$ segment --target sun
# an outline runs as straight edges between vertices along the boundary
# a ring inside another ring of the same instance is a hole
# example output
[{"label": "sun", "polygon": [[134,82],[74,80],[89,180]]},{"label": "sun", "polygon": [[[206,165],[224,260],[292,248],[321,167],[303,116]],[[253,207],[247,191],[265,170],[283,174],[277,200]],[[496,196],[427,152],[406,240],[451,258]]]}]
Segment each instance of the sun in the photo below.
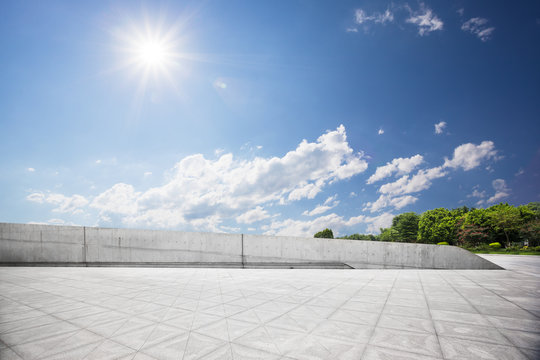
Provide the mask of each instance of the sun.
[{"label": "sun", "polygon": [[171,62],[172,58],[171,54],[168,49],[164,41],[159,39],[145,39],[135,46],[134,52],[137,59],[137,62],[141,65],[149,67],[162,67]]},{"label": "sun", "polygon": [[189,51],[192,37],[191,31],[189,27],[189,17],[183,16],[177,17],[176,21],[168,21],[165,15],[145,14],[129,16],[125,14],[120,14],[115,26],[110,28],[111,42],[111,52],[114,61],[110,69],[106,73],[123,73],[125,82],[134,93],[133,103],[137,113],[140,107],[147,102],[156,103],[160,98],[165,98],[170,94],[181,97],[186,96],[184,80],[192,74],[193,63],[203,57]]}]

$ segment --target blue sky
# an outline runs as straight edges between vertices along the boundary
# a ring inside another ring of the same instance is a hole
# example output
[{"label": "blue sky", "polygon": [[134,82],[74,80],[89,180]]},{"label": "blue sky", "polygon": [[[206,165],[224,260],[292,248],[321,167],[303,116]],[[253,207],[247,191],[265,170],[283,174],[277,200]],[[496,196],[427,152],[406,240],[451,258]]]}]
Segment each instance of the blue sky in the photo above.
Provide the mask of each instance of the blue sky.
[{"label": "blue sky", "polygon": [[3,1],[0,6],[0,78],[0,167],[0,221],[8,222],[297,235],[310,235],[328,226],[339,234],[376,233],[397,214],[409,211],[421,212],[438,207],[486,207],[502,201],[517,205],[540,200],[540,5],[535,1],[437,1],[415,2],[353,1],[177,1],[173,2],[99,1]]}]

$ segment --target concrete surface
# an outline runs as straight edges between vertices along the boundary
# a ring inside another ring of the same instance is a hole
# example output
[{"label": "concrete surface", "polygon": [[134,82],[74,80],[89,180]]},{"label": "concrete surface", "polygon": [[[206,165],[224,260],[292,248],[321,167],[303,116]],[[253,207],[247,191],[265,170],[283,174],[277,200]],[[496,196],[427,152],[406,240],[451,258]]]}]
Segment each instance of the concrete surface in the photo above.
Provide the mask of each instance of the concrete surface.
[{"label": "concrete surface", "polygon": [[[539,257],[511,258],[514,270],[289,270],[243,269],[135,268],[39,268],[9,267],[0,268],[0,359],[137,359],[235,359],[363,359],[419,359],[540,359],[540,279],[524,272],[520,265],[532,262],[538,266]],[[500,262],[511,261],[501,257]]]},{"label": "concrete surface", "polygon": [[285,267],[289,265],[313,267],[320,263],[324,268],[334,263],[336,268],[420,268],[443,269],[500,269],[496,265],[461,248],[446,246],[351,240],[233,234],[196,233],[126,229],[115,229],[0,223],[0,264],[81,265],[85,266],[136,265],[249,267]]},{"label": "concrete surface", "polygon": [[520,272],[529,275],[540,277],[540,256],[524,255],[514,255],[492,254],[480,254],[479,256],[504,268],[505,269]]}]

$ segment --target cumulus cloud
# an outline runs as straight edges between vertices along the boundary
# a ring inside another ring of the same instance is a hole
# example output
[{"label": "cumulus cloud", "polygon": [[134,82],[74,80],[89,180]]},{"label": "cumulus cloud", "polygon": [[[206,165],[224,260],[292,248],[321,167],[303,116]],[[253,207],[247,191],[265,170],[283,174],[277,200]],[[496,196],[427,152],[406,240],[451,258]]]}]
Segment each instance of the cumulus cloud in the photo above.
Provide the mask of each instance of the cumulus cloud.
[{"label": "cumulus cloud", "polygon": [[380,135],[384,134],[384,131],[381,127],[378,131],[378,135]]},{"label": "cumulus cloud", "polygon": [[217,230],[224,219],[235,219],[244,223],[249,223],[268,216],[261,206],[265,204],[278,203],[284,204],[291,201],[314,198],[328,184],[349,178],[366,170],[368,165],[362,153],[355,153],[347,141],[345,127],[341,125],[336,130],[325,133],[314,142],[303,141],[293,150],[281,157],[263,158],[257,157],[252,160],[236,160],[232,154],[224,154],[215,160],[207,159],[200,153],[186,157],[176,164],[170,173],[170,177],[164,185],[137,192],[132,185],[120,183],[98,195],[90,205],[99,210],[103,216],[118,215],[125,224],[161,227],[174,227],[189,225],[198,229]]},{"label": "cumulus cloud", "polygon": [[431,186],[431,180],[443,177],[447,174],[442,167],[436,167],[432,168],[419,170],[414,176],[405,175],[394,182],[385,184],[379,188],[379,193],[386,194],[393,196],[418,192],[427,189]]},{"label": "cumulus cloud", "polygon": [[336,200],[337,196],[338,195],[333,195],[335,196],[328,197],[323,204],[320,204],[316,206],[313,210],[309,211],[305,211],[301,214],[307,216],[312,216],[319,215],[328,211],[332,209],[338,205],[340,201]]},{"label": "cumulus cloud", "polygon": [[270,217],[270,216],[267,211],[262,208],[261,206],[257,206],[255,209],[249,210],[237,217],[236,221],[239,223],[250,224],[254,222],[262,220],[267,218]]},{"label": "cumulus cloud", "polygon": [[[417,196],[410,195],[430,188],[433,180],[447,175],[450,169],[454,169],[461,168],[465,170],[469,170],[479,166],[484,161],[490,159],[497,159],[497,154],[493,142],[489,141],[483,141],[479,146],[471,143],[463,144],[454,149],[454,155],[452,159],[445,158],[444,165],[426,169],[421,169],[414,175],[405,175],[395,181],[384,184],[379,187],[378,192],[381,194],[377,200],[372,202],[368,202],[364,204],[364,209],[372,212],[376,212],[388,207],[399,209],[414,203],[418,200]],[[399,173],[399,168],[398,164],[405,160],[409,160],[403,163],[408,165],[402,171],[412,171],[417,164],[410,161],[413,157],[408,159],[395,159],[390,163],[377,169],[374,175],[368,179],[368,183],[384,178],[391,175],[395,172]],[[500,194],[499,198],[508,192],[508,190],[499,185]],[[472,192],[477,196],[481,192]],[[416,162],[421,163],[421,157]]]},{"label": "cumulus cloud", "polygon": [[394,215],[390,213],[386,212],[376,216],[366,216],[362,215],[348,218],[348,219],[333,213],[315,218],[310,220],[298,220],[288,219],[280,221],[274,221],[269,224],[262,227],[266,234],[271,235],[308,236],[312,236],[317,232],[325,228],[332,228],[337,235],[341,229],[361,224],[367,224],[367,233],[377,233],[381,227],[387,227],[391,225]]},{"label": "cumulus cloud", "polygon": [[132,185],[122,183],[118,183],[95,198],[90,205],[92,207],[100,210],[104,213],[114,213],[122,215],[135,215],[138,211],[138,198],[141,193],[136,192]]},{"label": "cumulus cloud", "polygon": [[454,151],[453,158],[451,159],[446,158],[443,167],[448,168],[456,168],[460,167],[464,170],[467,171],[477,167],[485,160],[496,158],[497,154],[493,141],[483,141],[479,146],[471,143],[463,144],[457,147]]},{"label": "cumulus cloud", "polygon": [[445,121],[442,121],[434,125],[435,129],[435,133],[438,134],[442,134],[447,124]]},{"label": "cumulus cloud", "polygon": [[488,27],[488,20],[484,18],[474,17],[463,23],[461,27],[462,30],[470,33],[478,37],[481,41],[485,42],[490,39],[495,29],[494,27]]},{"label": "cumulus cloud", "polygon": [[472,193],[466,196],[469,198],[484,198],[486,196],[485,191],[481,191],[477,189],[479,188],[474,188]]},{"label": "cumulus cloud", "polygon": [[355,20],[357,24],[363,24],[371,22],[380,24],[384,24],[389,23],[394,21],[394,16],[392,12],[388,9],[383,13],[375,12],[369,15],[362,9],[357,9],[355,12]]},{"label": "cumulus cloud", "polygon": [[398,210],[408,205],[415,203],[418,199],[417,197],[409,195],[400,196],[394,197],[391,195],[386,195],[382,194],[376,201],[366,203],[363,209],[365,211],[376,212],[387,207],[392,207],[397,210]]},{"label": "cumulus cloud", "polygon": [[371,184],[375,182],[390,176],[395,175],[402,175],[407,174],[423,163],[423,157],[418,154],[408,158],[395,158],[390,162],[383,166],[377,167],[376,171],[367,181],[368,184]]},{"label": "cumulus cloud", "polygon": [[71,196],[66,196],[62,194],[56,193],[49,193],[36,192],[29,194],[26,198],[27,200],[38,203],[46,203],[58,206],[52,210],[55,212],[76,214],[82,212],[82,208],[88,204],[88,200],[84,197],[80,195],[76,194]]},{"label": "cumulus cloud", "polygon": [[432,10],[428,8],[421,2],[419,11],[412,11],[409,7],[410,16],[406,20],[406,22],[416,25],[418,28],[418,34],[421,36],[427,35],[434,31],[438,31],[443,29],[443,21],[435,15],[435,14]]},{"label": "cumulus cloud", "polygon": [[498,202],[503,199],[509,196],[511,191],[510,190],[507,186],[505,180],[501,179],[497,179],[492,182],[492,185],[495,191],[495,194],[485,201],[489,204],[492,204]]},{"label": "cumulus cloud", "polygon": [[35,172],[35,168],[30,167],[26,169],[28,170],[26,171],[31,172]]}]

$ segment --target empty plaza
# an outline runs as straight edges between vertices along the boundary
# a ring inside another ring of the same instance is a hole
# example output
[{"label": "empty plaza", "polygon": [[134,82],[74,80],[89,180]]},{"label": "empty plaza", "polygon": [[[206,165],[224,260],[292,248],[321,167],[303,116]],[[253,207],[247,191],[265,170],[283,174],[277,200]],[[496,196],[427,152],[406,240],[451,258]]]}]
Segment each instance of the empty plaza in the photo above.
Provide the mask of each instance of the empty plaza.
[{"label": "empty plaza", "polygon": [[527,256],[487,256],[508,270],[458,270],[376,269],[354,270],[301,269],[109,268],[62,267],[0,267],[0,358],[7,359],[423,359],[540,359],[540,304],[537,300],[540,288],[539,258]]}]

